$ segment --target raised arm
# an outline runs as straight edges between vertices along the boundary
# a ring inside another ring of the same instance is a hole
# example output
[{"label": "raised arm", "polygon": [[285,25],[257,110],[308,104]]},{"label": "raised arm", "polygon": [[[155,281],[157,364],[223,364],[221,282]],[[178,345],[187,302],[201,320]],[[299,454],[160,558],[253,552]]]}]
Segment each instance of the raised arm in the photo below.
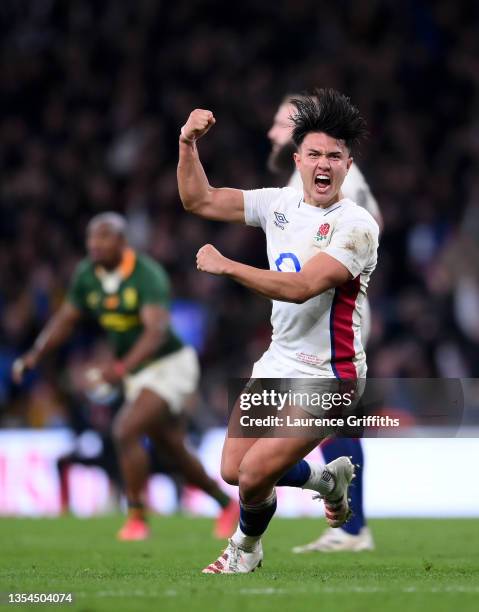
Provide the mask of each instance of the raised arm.
[{"label": "raised arm", "polygon": [[179,192],[185,211],[186,210],[207,219],[244,223],[244,202],[242,190],[227,188],[215,188],[210,186],[199,157],[196,141],[207,133],[216,121],[211,110],[196,109],[191,112],[187,121],[181,130],[179,141],[179,160],[177,170],[177,176]]}]

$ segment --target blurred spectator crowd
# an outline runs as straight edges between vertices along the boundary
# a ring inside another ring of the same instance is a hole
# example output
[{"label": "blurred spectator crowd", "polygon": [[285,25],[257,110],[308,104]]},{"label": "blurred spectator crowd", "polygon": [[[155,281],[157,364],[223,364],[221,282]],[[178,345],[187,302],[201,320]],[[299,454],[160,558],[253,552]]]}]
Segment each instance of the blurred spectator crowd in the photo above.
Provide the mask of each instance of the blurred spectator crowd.
[{"label": "blurred spectator crowd", "polygon": [[243,1],[234,5],[211,0],[164,2],[156,0],[1,0],[0,17],[0,424],[4,426],[53,426],[68,422],[69,393],[76,388],[76,372],[105,351],[93,329],[86,328],[21,388],[14,388],[8,375],[13,358],[28,347],[62,299],[76,262],[84,255],[84,226],[93,214],[114,209],[128,216],[132,245],[160,260],[172,277],[173,296],[205,313],[201,352],[204,374],[197,418],[205,427],[225,420],[224,381],[230,376],[249,376],[250,368],[269,342],[269,304],[227,280],[196,272],[194,255],[200,246],[209,241],[229,256],[253,265],[266,266],[262,231],[199,220],[183,212],[176,187],[177,137],[189,112],[196,107],[213,109],[218,123],[198,147],[212,185],[253,188],[280,184],[265,168],[269,149],[266,133],[282,96],[318,85],[334,87],[347,93],[367,118],[371,136],[356,157],[380,205],[384,219],[379,262],[370,291],[374,321],[369,347],[370,376],[411,377],[479,377],[479,71],[478,2],[387,0],[321,2],[316,0]]}]

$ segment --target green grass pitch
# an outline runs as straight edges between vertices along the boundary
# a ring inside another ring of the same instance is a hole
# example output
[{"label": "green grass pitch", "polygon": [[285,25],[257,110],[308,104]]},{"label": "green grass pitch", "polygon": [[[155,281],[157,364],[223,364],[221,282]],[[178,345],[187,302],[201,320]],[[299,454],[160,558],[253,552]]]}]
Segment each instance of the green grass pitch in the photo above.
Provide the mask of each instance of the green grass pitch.
[{"label": "green grass pitch", "polygon": [[265,560],[263,568],[250,575],[201,575],[199,570],[219,555],[222,544],[211,537],[211,520],[180,517],[155,517],[152,522],[154,535],[149,542],[118,543],[113,536],[123,520],[120,516],[84,520],[67,518],[45,520],[0,518],[0,590],[4,599],[7,592],[74,592],[74,605],[0,605],[0,609],[60,609],[87,612],[101,611],[132,612],[147,610],[176,611],[261,611],[317,610],[328,612],[442,611],[465,612],[479,611],[479,520],[376,520],[370,522],[378,550],[366,553],[293,555],[290,550],[293,545],[307,542],[325,527],[324,520],[273,520],[264,542]]}]

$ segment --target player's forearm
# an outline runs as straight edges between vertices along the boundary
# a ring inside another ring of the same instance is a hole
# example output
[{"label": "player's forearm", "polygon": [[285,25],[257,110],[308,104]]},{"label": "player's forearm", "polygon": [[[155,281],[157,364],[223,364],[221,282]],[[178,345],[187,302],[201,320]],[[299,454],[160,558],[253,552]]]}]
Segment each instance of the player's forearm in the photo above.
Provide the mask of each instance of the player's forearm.
[{"label": "player's forearm", "polygon": [[295,303],[303,303],[312,297],[315,293],[316,288],[313,289],[307,279],[300,273],[282,272],[260,269],[227,259],[224,274],[241,284],[261,295],[271,299]]},{"label": "player's forearm", "polygon": [[166,335],[164,330],[145,330],[127,354],[120,360],[126,373],[134,370],[143,363],[153,357],[165,340]]},{"label": "player's forearm", "polygon": [[210,192],[210,188],[208,180],[200,160],[195,142],[189,143],[179,141],[179,160],[177,168],[177,178],[180,197],[184,207],[188,211],[193,212],[209,199]]},{"label": "player's forearm", "polygon": [[69,338],[73,331],[74,323],[64,317],[59,313],[53,317],[42,331],[35,341],[32,350],[37,360],[40,361],[44,356],[58,348],[60,346]]}]

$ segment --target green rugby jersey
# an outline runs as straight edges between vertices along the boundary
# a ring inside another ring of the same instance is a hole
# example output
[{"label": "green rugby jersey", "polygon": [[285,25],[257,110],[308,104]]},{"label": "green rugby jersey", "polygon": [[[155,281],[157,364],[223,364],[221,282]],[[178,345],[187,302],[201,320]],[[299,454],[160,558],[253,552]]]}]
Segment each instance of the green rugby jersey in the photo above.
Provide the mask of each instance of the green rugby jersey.
[{"label": "green rugby jersey", "polygon": [[[78,264],[67,295],[67,300],[86,315],[95,318],[107,334],[109,342],[117,358],[121,358],[129,351],[144,330],[140,317],[141,308],[146,305],[157,305],[169,309],[169,280],[162,266],[147,256],[137,253],[131,249],[126,249],[120,266],[112,273],[108,273],[99,266],[95,266],[87,257]],[[141,364],[136,371],[157,359],[180,349],[184,345],[169,326],[164,341],[157,351],[148,361]]]}]

